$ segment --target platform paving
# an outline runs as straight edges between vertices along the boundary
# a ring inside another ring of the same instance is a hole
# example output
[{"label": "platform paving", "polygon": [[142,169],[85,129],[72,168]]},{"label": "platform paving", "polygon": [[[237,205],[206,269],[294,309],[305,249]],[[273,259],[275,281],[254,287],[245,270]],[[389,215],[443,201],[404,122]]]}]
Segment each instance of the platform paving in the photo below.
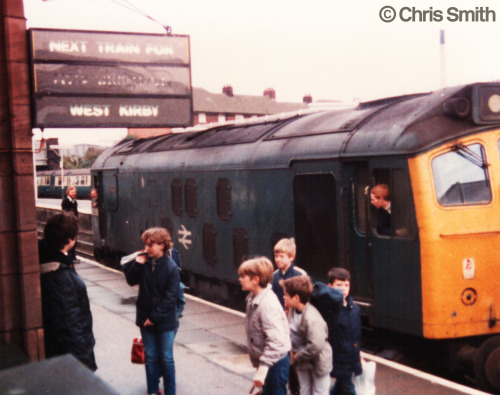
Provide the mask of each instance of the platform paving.
[{"label": "platform paving", "polygon": [[[174,349],[176,367],[177,395],[208,394],[248,394],[251,387],[254,370],[249,361],[245,346],[244,315],[240,312],[236,312],[187,295],[187,302],[176,339]],[[85,258],[81,258],[81,263],[76,266],[77,271],[87,284],[94,322],[94,332],[96,339],[95,351],[98,368],[95,375],[121,395],[147,394],[144,365],[133,365],[130,361],[131,340],[141,334],[135,324],[135,302],[138,290],[137,286],[131,287],[126,284],[123,274],[119,271],[107,268]],[[380,358],[363,354],[364,359],[376,361],[377,365],[375,380],[376,394],[391,395],[433,394],[440,395],[465,394],[475,395],[484,393],[437,378]]]}]

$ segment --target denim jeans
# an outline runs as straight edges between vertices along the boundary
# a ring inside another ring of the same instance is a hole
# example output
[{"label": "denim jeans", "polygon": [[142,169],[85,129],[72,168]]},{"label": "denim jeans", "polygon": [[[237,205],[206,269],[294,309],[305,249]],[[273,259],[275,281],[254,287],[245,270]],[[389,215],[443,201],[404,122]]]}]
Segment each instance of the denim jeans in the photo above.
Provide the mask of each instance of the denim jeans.
[{"label": "denim jeans", "polygon": [[348,378],[336,378],[335,383],[330,392],[330,395],[356,395],[355,387],[354,385],[351,377],[346,377]]},{"label": "denim jeans", "polygon": [[287,395],[287,384],[289,372],[289,355],[287,354],[286,356],[271,366],[268,372],[264,383],[262,395]]},{"label": "denim jeans", "polygon": [[159,392],[159,380],[162,375],[164,379],[164,391],[165,395],[175,395],[176,391],[175,372],[175,367],[173,355],[173,350],[175,331],[168,331],[158,332],[147,328],[141,328],[141,335],[143,339],[145,354],[145,365],[148,394],[154,394]]}]

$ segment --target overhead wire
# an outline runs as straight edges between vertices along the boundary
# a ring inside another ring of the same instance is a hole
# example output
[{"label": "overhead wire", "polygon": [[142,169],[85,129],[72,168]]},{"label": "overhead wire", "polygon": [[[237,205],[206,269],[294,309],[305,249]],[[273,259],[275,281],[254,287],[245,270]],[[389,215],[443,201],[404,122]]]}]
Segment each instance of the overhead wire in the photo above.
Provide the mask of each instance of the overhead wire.
[{"label": "overhead wire", "polygon": [[171,27],[163,24],[151,16],[141,9],[136,5],[130,1],[128,0],[108,0],[133,12],[137,13],[137,14],[147,18],[148,19],[161,26],[165,30],[168,35],[172,34],[172,30]]}]

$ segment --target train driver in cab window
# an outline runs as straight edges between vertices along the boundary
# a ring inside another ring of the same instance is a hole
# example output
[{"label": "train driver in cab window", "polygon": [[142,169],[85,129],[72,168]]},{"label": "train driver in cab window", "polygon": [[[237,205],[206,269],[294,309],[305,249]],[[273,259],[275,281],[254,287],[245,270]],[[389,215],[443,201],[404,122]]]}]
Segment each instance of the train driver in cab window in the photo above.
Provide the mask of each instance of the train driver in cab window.
[{"label": "train driver in cab window", "polygon": [[372,205],[376,210],[376,230],[378,234],[383,235],[391,235],[391,207],[390,192],[389,188],[387,184],[376,184],[371,190],[370,196]]}]

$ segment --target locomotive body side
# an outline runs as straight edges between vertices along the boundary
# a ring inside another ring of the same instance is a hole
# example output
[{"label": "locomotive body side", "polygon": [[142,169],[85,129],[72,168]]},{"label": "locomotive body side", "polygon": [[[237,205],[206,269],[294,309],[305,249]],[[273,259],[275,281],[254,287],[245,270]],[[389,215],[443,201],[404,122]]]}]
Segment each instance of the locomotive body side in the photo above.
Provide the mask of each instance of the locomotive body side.
[{"label": "locomotive body side", "polygon": [[[500,84],[477,84],[430,93],[363,104],[355,109],[327,112],[241,126],[235,125],[121,143],[100,156],[93,166],[92,172],[99,194],[98,220],[94,221],[94,245],[99,256],[108,255],[118,258],[142,247],[140,233],[151,226],[163,226],[170,230],[183,262],[183,278],[199,295],[231,305],[232,300],[244,301],[237,279],[237,267],[243,259],[253,255],[271,255],[274,243],[281,237],[295,237],[297,245],[296,263],[317,280],[324,281],[331,266],[344,266],[352,272],[351,293],[362,308],[364,316],[373,327],[411,336],[413,340],[432,339],[450,345],[449,359],[474,366],[480,385],[498,390],[494,377],[500,377],[497,363],[500,350],[498,315],[500,292],[496,284],[500,270],[494,247],[500,243],[499,195],[500,179],[499,132],[485,123],[500,124],[500,117],[485,110],[489,98],[496,95],[500,102]],[[387,184],[391,194],[391,225],[387,232],[377,231],[377,216],[370,202],[370,191],[376,184]]]}]

